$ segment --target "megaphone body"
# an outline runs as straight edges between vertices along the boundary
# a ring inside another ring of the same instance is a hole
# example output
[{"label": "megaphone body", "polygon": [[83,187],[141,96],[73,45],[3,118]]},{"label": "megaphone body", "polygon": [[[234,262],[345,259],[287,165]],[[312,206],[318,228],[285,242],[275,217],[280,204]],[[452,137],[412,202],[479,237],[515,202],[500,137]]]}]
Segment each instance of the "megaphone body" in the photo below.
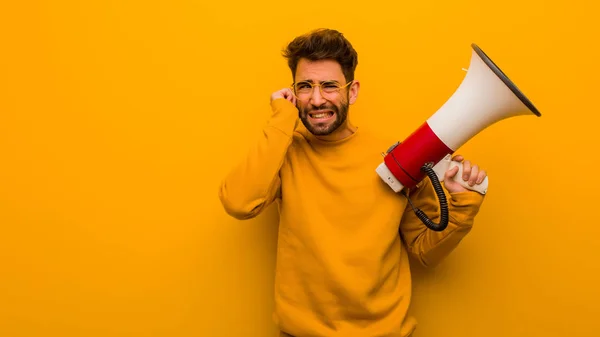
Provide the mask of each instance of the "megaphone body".
[{"label": "megaphone body", "polygon": [[446,101],[444,105],[403,141],[392,145],[384,155],[384,161],[375,169],[379,176],[396,192],[415,186],[426,177],[425,165],[430,165],[440,181],[444,179],[445,171],[459,165],[459,173],[455,175],[456,181],[466,188],[483,194],[487,193],[488,177],[479,185],[471,186],[462,180],[462,164],[451,160],[451,155],[464,144],[484,129],[501,120],[520,115],[541,115],[535,107],[516,86],[476,44],[472,44],[472,54],[470,64],[465,77],[455,93]]}]

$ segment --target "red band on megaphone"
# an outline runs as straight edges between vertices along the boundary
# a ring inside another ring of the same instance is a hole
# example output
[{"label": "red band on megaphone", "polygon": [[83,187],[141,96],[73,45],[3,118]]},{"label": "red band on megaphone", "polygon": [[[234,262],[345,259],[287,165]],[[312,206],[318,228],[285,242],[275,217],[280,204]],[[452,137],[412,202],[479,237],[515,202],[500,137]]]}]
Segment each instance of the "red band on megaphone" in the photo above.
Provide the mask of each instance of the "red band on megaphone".
[{"label": "red band on megaphone", "polygon": [[441,141],[430,127],[428,123],[426,122],[402,142],[390,151],[384,158],[385,164],[391,172],[402,184],[406,188],[412,188],[425,177],[425,173],[420,170],[427,163],[431,162],[435,165],[448,154],[452,154],[454,151]]}]

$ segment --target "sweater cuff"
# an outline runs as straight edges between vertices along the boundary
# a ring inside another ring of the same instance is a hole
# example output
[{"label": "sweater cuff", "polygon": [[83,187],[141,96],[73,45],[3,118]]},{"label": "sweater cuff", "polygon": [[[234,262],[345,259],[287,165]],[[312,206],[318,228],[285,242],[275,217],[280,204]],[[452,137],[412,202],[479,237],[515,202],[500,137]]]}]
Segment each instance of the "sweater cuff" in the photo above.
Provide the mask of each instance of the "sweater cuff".
[{"label": "sweater cuff", "polygon": [[477,215],[483,202],[485,196],[477,192],[471,191],[463,191],[465,192],[450,193],[449,201],[448,199],[450,216],[456,224],[470,226],[473,224],[475,216]]},{"label": "sweater cuff", "polygon": [[284,98],[278,98],[271,102],[272,113],[267,125],[273,127],[281,131],[288,136],[292,136],[293,132],[298,124],[299,118],[298,114],[298,110],[291,102]]}]

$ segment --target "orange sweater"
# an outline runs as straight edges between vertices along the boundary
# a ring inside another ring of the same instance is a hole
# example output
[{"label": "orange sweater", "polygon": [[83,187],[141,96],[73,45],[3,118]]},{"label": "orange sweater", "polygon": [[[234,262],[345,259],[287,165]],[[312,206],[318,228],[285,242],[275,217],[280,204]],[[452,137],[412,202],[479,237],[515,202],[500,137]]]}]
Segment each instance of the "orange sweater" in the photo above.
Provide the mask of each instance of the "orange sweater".
[{"label": "orange sweater", "polygon": [[[374,171],[382,161],[381,153],[396,141],[379,139],[359,129],[351,136],[340,141],[331,142],[319,141],[299,122],[297,109],[288,100],[278,99],[271,103],[273,111],[258,143],[243,161],[227,175],[220,188],[219,197],[227,213],[240,220],[255,217],[276,200],[279,207],[280,215],[275,285],[275,322],[282,331],[294,336],[342,336],[346,337],[407,336],[415,329],[416,321],[407,315],[411,297],[411,278],[407,253],[413,254],[425,266],[434,266],[454,249],[470,230],[484,196],[471,191],[450,195],[447,191],[451,224],[442,232],[435,232],[426,228],[414,214],[405,197],[392,191]],[[435,221],[439,221],[437,197],[427,178],[410,193],[412,202]]]}]

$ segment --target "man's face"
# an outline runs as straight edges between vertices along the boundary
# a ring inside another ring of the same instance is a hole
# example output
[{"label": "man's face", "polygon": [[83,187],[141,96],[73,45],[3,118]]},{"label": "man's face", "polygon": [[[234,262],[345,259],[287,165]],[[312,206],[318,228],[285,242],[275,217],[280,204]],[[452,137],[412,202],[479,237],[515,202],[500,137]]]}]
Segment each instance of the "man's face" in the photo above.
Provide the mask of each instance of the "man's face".
[{"label": "man's face", "polygon": [[[320,87],[314,87],[311,91],[309,86],[302,86],[309,89],[307,93],[300,93],[297,88],[296,95],[298,99],[296,105],[299,111],[299,117],[306,128],[315,135],[322,136],[331,134],[345,124],[348,115],[351,86],[346,86],[336,91],[328,90],[332,88],[325,86],[320,91]],[[341,87],[347,84],[340,65],[336,62],[331,60],[311,61],[305,59],[301,59],[298,64],[294,83],[302,85],[302,83],[309,82],[313,84],[319,84],[325,82],[333,81],[332,84],[338,83]]]}]

